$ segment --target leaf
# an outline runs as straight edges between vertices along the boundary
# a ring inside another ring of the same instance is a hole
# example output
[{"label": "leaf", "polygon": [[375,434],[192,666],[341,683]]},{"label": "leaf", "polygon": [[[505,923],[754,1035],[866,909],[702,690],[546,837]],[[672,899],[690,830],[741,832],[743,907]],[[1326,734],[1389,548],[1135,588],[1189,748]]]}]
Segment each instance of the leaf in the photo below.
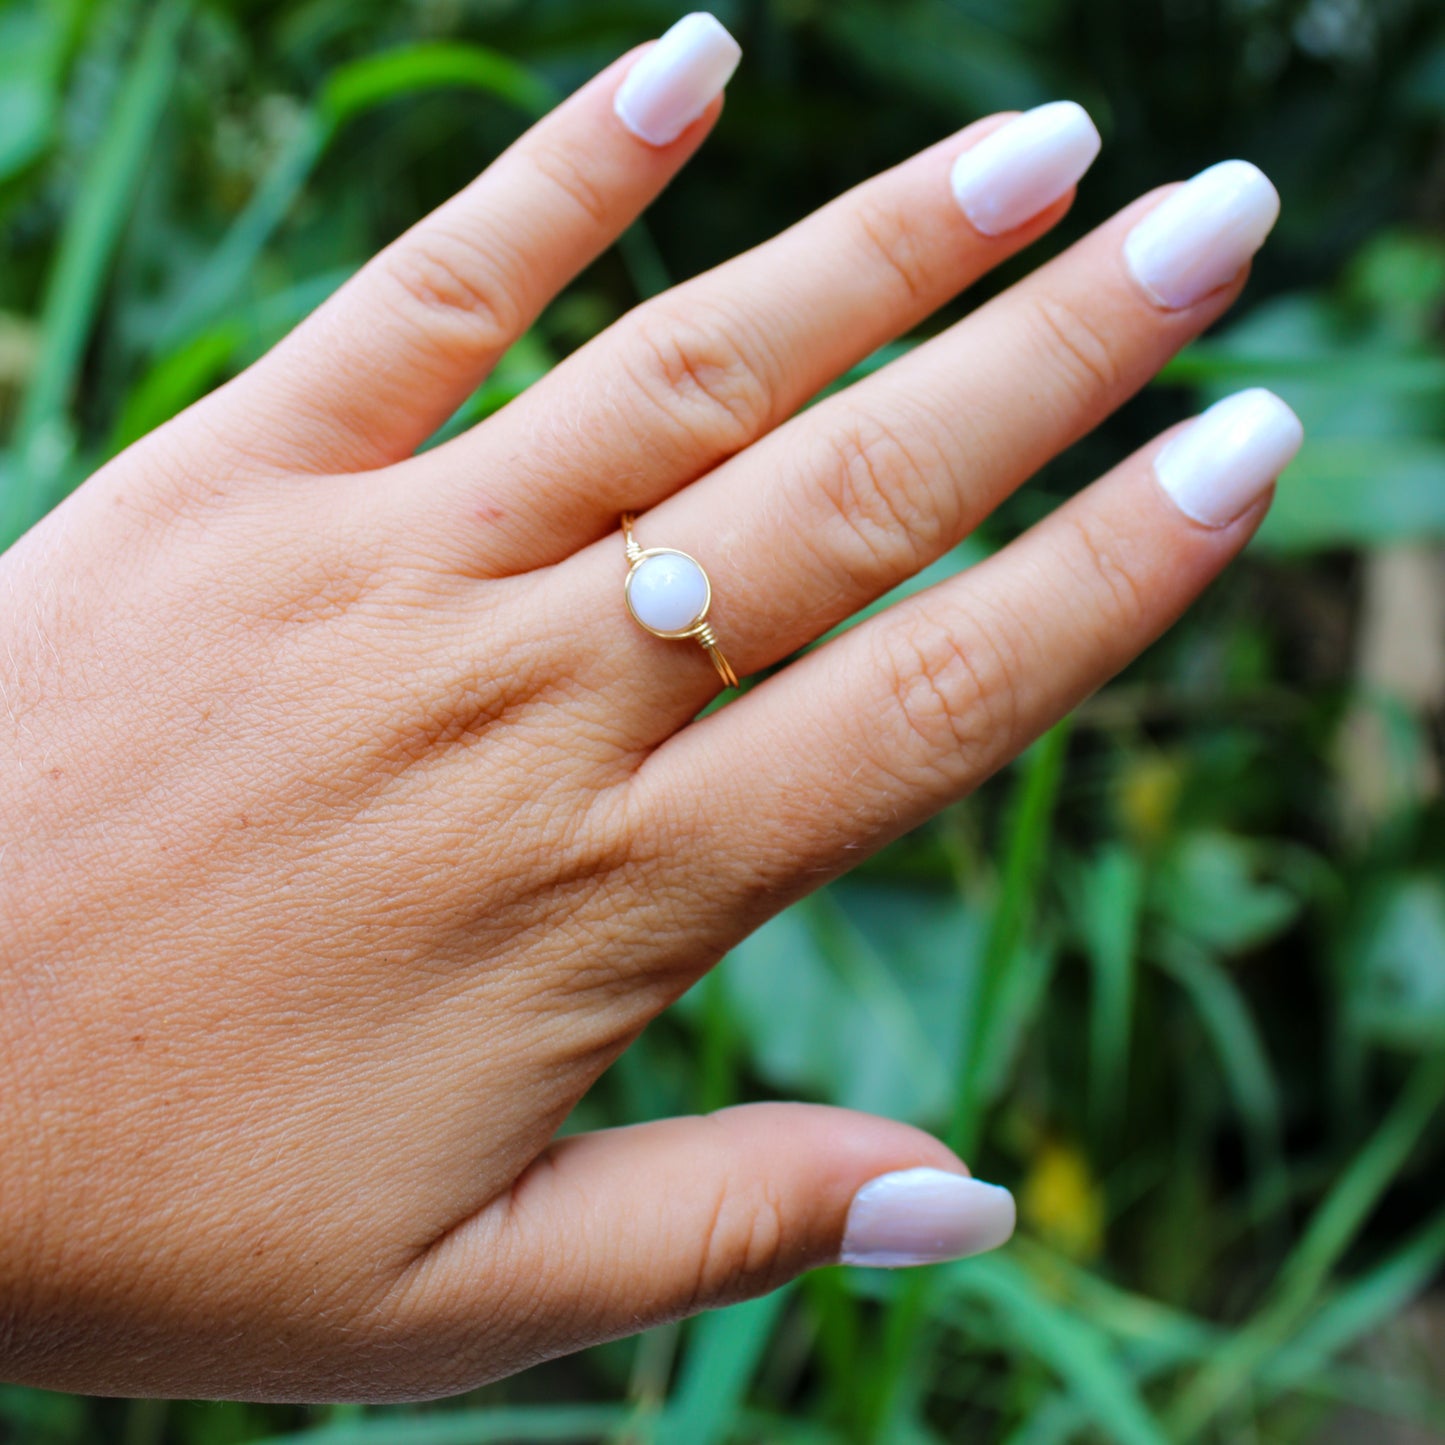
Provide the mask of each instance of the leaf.
[{"label": "leaf", "polygon": [[881,884],[862,879],[845,879],[832,886],[828,894],[857,935],[907,1000],[912,1017],[939,1066],[940,1110],[946,1101],[947,1085],[959,1068],[964,1003],[976,983],[986,921],[954,891],[898,883]]},{"label": "leaf", "polygon": [[105,450],[112,455],[157,427],[198,399],[228,372],[252,358],[293,327],[348,278],[350,270],[338,270],[303,279],[197,334],[168,353],[131,389]]},{"label": "leaf", "polygon": [[855,63],[876,75],[888,87],[926,99],[950,112],[975,114],[1011,108],[1027,108],[1050,98],[1035,58],[1022,46],[994,28],[972,21],[957,8],[902,3],[898,0],[887,6],[866,0],[855,0],[849,5],[830,5],[819,9],[820,23],[825,37]]},{"label": "leaf", "polygon": [[[1293,1338],[1261,1361],[1250,1387],[1256,1408],[1294,1392],[1427,1422],[1439,1419],[1441,1401],[1341,1365],[1338,1357],[1386,1323],[1429,1286],[1445,1258],[1445,1214],[1438,1214],[1414,1237],[1326,1301]],[[1228,1330],[1122,1289],[1027,1240],[1018,1240],[1010,1251],[1029,1260],[1031,1270],[1058,1282],[1068,1307],[1112,1336],[1140,1387],[1185,1364],[1205,1364],[1229,1342]],[[1064,1445],[1087,1427],[1088,1413],[1074,1396],[1060,1391],[1036,1405],[1022,1428],[1009,1437],[1008,1445]]]},{"label": "leaf", "polygon": [[1445,442],[1403,436],[1391,439],[1368,437],[1307,442],[1289,468],[1259,535],[1260,545],[1283,551],[1302,551],[1342,545],[1376,545],[1407,540],[1445,537]]},{"label": "leaf", "polygon": [[1445,41],[1441,41],[1417,54],[1413,64],[1399,83],[1400,98],[1408,106],[1420,113],[1433,116],[1445,116]]},{"label": "leaf", "polygon": [[1205,948],[1235,954],[1261,945],[1287,928],[1298,914],[1303,902],[1296,892],[1264,877],[1274,860],[1267,849],[1224,832],[1199,830],[1183,835],[1163,859],[1151,886],[1152,903],[1174,928]]},{"label": "leaf", "polygon": [[948,1094],[948,1077],[897,966],[898,960],[878,953],[831,890],[794,906],[743,941],[725,962],[728,993],[737,1008],[739,1036],[761,1074],[782,1089],[812,1093],[836,1104],[916,1120],[939,1117]]},{"label": "leaf", "polygon": [[772,1413],[750,1409],[739,1412],[740,1437],[749,1441],[766,1442],[766,1445],[852,1445],[851,1439],[839,1430],[795,1416],[786,1417]]},{"label": "leaf", "polygon": [[1351,1025],[1370,1039],[1403,1048],[1436,1049],[1445,1046],[1445,887],[1435,875],[1394,878],[1368,906],[1359,941],[1347,953],[1354,974],[1349,999]]}]

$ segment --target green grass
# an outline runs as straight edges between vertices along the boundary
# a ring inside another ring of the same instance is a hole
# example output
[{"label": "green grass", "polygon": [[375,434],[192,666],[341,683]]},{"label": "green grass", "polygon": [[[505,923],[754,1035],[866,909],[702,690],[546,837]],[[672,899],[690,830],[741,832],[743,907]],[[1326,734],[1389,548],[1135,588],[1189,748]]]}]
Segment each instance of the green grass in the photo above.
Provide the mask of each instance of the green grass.
[{"label": "green grass", "polygon": [[[826,1269],[767,1299],[558,1361],[451,1403],[376,1410],[88,1400],[0,1387],[0,1440],[34,1445],[561,1441],[914,1445],[960,1439],[1011,1442],[1312,1441],[1345,1406],[1445,1436],[1445,1361],[1374,1348],[1438,1288],[1445,1252],[1438,1183],[1445,1160],[1445,810],[1440,799],[1440,708],[1360,667],[1361,624],[1382,557],[1445,542],[1445,255],[1431,183],[1445,139],[1445,13],[1426,0],[1360,8],[1338,32],[1302,3],[1138,7],[1119,0],[739,0],[719,6],[747,51],[717,133],[646,221],[562,296],[445,431],[482,419],[638,300],[768,235],[836,192],[988,109],[1072,94],[1100,120],[1106,150],[1045,257],[1143,189],[1231,153],[1260,161],[1281,186],[1285,212],[1236,315],[927,575],[944,576],[986,555],[1160,427],[1237,386],[1271,385],[1301,411],[1310,437],[1253,552],[1146,658],[970,800],[759,931],[648,1032],[578,1109],[584,1127],[774,1095],[813,1098],[905,1117],[962,1147],[978,1173],[1017,1189],[1020,1239],[1001,1255],[905,1276]],[[686,7],[562,0],[455,5],[296,0],[236,8],[208,0],[15,0],[0,12],[0,540],[7,543],[97,465],[257,356],[386,241],[465,182],[550,101]],[[887,363],[916,337],[886,348],[847,379]]]}]

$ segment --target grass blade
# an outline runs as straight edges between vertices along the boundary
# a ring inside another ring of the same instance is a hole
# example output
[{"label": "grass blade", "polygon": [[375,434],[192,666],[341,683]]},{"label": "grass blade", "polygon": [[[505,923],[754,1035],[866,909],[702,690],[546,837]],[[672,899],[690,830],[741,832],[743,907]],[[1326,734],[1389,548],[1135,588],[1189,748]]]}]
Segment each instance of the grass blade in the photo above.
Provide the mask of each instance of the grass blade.
[{"label": "grass blade", "polygon": [[[1429,1287],[1445,1260],[1445,1214],[1443,1210],[1402,1246],[1326,1302],[1277,1353],[1263,1360],[1250,1384],[1257,1405],[1264,1406],[1291,1392],[1355,1403],[1380,1412],[1412,1418],[1431,1418],[1440,1402],[1396,1382],[1378,1385],[1369,1371],[1344,1371],[1337,1358],[1371,1335]],[[1183,1365],[1207,1363],[1224,1347],[1229,1337],[1227,1329],[1119,1288],[1030,1241],[1019,1241],[1011,1253],[1029,1269],[1061,1287],[1061,1303],[1105,1332],[1140,1384]],[[1087,1413],[1075,1398],[1061,1393],[1042,1403],[1008,1445],[1038,1445],[1068,1439],[1088,1425]]]},{"label": "grass blade", "polygon": [[1356,352],[1334,353],[1324,350],[1305,354],[1263,355],[1231,350],[1225,345],[1197,342],[1167,364],[1156,377],[1156,384],[1170,386],[1221,385],[1240,387],[1291,382],[1342,387],[1352,392],[1371,390],[1392,394],[1445,394],[1445,358],[1429,355],[1380,355]]},{"label": "grass blade", "polygon": [[1106,1336],[1080,1315],[1065,1309],[1044,1295],[1029,1275],[1009,1258],[997,1256],[969,1261],[948,1271],[944,1288],[954,1295],[982,1301],[991,1306],[1020,1351],[1032,1356],[1062,1380],[1105,1437],[1122,1445],[1163,1445],[1167,1436],[1115,1355]]},{"label": "grass blade", "polygon": [[218,319],[229,304],[233,303],[264,249],[299,196],[331,138],[332,131],[315,113],[304,114],[243,209],[189,286],[168,309],[169,319],[154,339],[154,350],[172,352]]},{"label": "grass blade", "polygon": [[995,1011],[1036,910],[1052,829],[1052,822],[1061,784],[1070,728],[1067,718],[1038,741],[1021,760],[1021,775],[1008,826],[999,892],[984,949],[978,991],[970,1003],[963,1034],[962,1062],[948,1137],[949,1145],[965,1157],[975,1149],[980,1131],[980,1114],[985,1098],[985,1064]]},{"label": "grass blade", "polygon": [[[1035,743],[1020,761],[1021,775],[1007,825],[999,891],[982,956],[978,988],[964,1020],[960,1070],[946,1142],[965,1159],[975,1150],[980,1134],[980,1116],[987,1090],[989,1066],[996,1054],[988,1045],[1000,1001],[1009,997],[1010,976],[1037,910],[1037,898],[1044,871],[1071,727],[1068,717]],[[910,1384],[926,1370],[930,1351],[923,1336],[929,1327],[930,1273],[913,1274],[895,1297],[884,1322],[882,1345],[867,1410],[866,1439],[879,1441],[895,1439],[905,1420],[904,1399]]]},{"label": "grass blade", "polygon": [[770,1340],[775,1321],[790,1291],[783,1289],[744,1304],[703,1315],[695,1322],[674,1395],[656,1424],[652,1438],[657,1445],[718,1445],[730,1437],[739,1419],[751,1382]]},{"label": "grass blade", "polygon": [[525,1442],[550,1442],[554,1445],[577,1445],[603,1439],[627,1419],[628,1408],[620,1405],[522,1406],[467,1410],[444,1414],[414,1415],[377,1411],[368,1418],[266,1437],[251,1445],[515,1445]]},{"label": "grass blade", "polygon": [[169,96],[190,0],[162,0],[153,8],[112,107],[103,138],[90,157],[64,227],[41,309],[39,355],[21,404],[15,439],[19,479],[0,516],[0,536],[15,536],[57,500],[56,487],[71,458],[73,443],[67,416],[98,312],[105,284],[143,176],[153,137]]},{"label": "grass blade", "polygon": [[559,99],[552,86],[528,67],[501,53],[483,46],[453,42],[435,42],[403,46],[355,60],[337,69],[328,80],[320,101],[320,112],[333,129],[367,111],[404,95],[446,88],[470,89],[492,95],[531,116],[541,116]]},{"label": "grass blade", "polygon": [[195,334],[157,362],[133,387],[103,448],[105,456],[112,456],[189,406],[237,366],[243,365],[281,337],[338,288],[354,272],[350,267],[318,274],[295,283]]},{"label": "grass blade", "polygon": [[1445,1058],[1431,1058],[1418,1063],[1388,1116],[1341,1176],[1315,1212],[1301,1240],[1280,1273],[1274,1298],[1196,1373],[1181,1392],[1168,1418],[1175,1439],[1193,1439],[1251,1383],[1264,1361],[1297,1331],[1333,1270],[1433,1119],[1445,1098]]},{"label": "grass blade", "polygon": [[358,59],[338,68],[328,80],[315,107],[305,115],[242,212],[186,292],[172,308],[171,319],[155,341],[159,350],[172,348],[214,322],[239,293],[261,255],[298,198],[325,151],[343,126],[372,109],[409,94],[448,88],[466,88],[490,94],[532,116],[542,114],[557,99],[551,87],[527,67],[485,47],[455,43],[409,45]]},{"label": "grass blade", "polygon": [[1139,856],[1123,846],[1110,846],[1081,870],[1075,881],[1075,909],[1092,975],[1089,1027],[1089,1121],[1096,1141],[1116,1134],[1125,1110],[1136,978],[1136,952],[1144,899],[1144,868]]},{"label": "grass blade", "polygon": [[1286,1199],[1282,1150],[1282,1109],[1278,1084],[1248,1005],[1228,972],[1211,956],[1180,935],[1173,934],[1162,940],[1155,953],[1158,964],[1184,989],[1213,1048],[1221,1074],[1233,1099],[1248,1141],[1256,1195],[1259,1202]]}]

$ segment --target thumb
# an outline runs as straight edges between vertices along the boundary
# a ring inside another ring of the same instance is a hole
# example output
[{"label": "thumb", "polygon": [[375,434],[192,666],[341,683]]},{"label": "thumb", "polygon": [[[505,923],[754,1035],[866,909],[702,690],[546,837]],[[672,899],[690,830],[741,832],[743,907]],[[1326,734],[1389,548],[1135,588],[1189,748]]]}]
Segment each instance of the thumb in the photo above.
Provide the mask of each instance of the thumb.
[{"label": "thumb", "polygon": [[[534,1360],[771,1290],[806,1269],[839,1262],[890,1267],[956,1258],[994,1248],[1009,1239],[1015,1224],[1015,1201],[1005,1189],[972,1179],[961,1161],[935,1138],[896,1122],[830,1107],[768,1103],[570,1137],[555,1142],[502,1198],[447,1235],[427,1264],[434,1287],[455,1295],[451,1307],[475,1323],[480,1307],[508,1312],[521,1332],[536,1332]],[[423,1291],[442,1315],[452,1312],[433,1289]]]}]

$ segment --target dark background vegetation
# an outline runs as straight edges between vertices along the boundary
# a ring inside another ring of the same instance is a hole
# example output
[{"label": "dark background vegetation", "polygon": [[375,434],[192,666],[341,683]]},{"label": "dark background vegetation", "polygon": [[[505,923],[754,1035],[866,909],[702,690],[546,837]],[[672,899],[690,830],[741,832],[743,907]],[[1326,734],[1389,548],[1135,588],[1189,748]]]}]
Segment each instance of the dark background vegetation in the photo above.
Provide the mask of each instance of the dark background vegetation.
[{"label": "dark background vegetation", "polygon": [[[1304,417],[1310,438],[1257,545],[1169,638],[980,794],[761,931],[647,1034],[581,1106],[579,1124],[632,1120],[774,1094],[837,1101],[910,1119],[949,1138],[1022,1201],[1020,1238],[1002,1254],[907,1276],[827,1269],[770,1298],[552,1364],[447,1405],[377,1410],[84,1400],[0,1387],[0,1438],[32,1445],[530,1441],[729,1442],[1402,1441],[1445,1439],[1445,1175],[1445,812],[1441,800],[1445,624],[1445,5],[1407,0],[739,0],[717,7],[746,50],[717,133],[640,228],[563,295],[457,422],[486,413],[641,297],[758,241],[847,186],[985,112],[1068,95],[1091,109],[1106,146],[1061,231],[1009,269],[1016,275],[1146,188],[1232,154],[1261,163],[1283,193],[1284,214],[1236,314],[1090,440],[1053,466],[934,574],[968,564],[1171,420],[1241,384],[1274,386]],[[102,460],[254,357],[380,245],[464,183],[551,100],[682,12],[672,4],[524,0],[10,0],[0,11],[0,542],[6,542]]]}]

